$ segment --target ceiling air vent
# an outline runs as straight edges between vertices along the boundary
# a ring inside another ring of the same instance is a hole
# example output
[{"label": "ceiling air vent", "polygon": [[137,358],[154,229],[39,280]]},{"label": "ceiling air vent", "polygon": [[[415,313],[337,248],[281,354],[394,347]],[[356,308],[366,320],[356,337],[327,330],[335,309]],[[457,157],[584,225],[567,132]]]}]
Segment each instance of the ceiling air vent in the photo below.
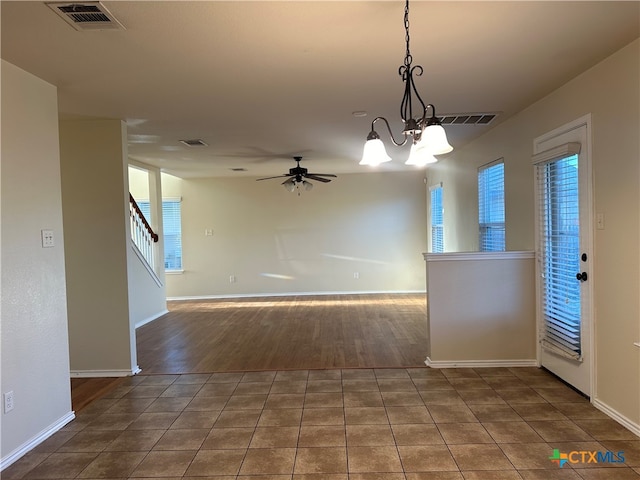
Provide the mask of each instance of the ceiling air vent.
[{"label": "ceiling air vent", "polygon": [[458,114],[446,114],[440,117],[442,125],[478,125],[482,126],[490,124],[498,115],[497,113],[462,113]]},{"label": "ceiling air vent", "polygon": [[94,30],[103,30],[124,29],[124,26],[99,2],[85,2],[45,3],[55,12],[74,28],[79,31]]},{"label": "ceiling air vent", "polygon": [[192,147],[198,147],[207,146],[209,145],[202,140],[200,139],[186,139],[184,140],[180,140],[181,143],[187,146]]}]

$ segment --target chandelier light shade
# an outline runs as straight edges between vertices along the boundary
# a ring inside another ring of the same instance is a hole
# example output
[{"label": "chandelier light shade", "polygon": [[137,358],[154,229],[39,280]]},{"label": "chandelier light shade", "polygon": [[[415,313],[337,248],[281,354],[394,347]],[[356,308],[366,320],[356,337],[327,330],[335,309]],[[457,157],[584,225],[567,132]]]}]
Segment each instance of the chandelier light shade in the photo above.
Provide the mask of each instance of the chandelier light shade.
[{"label": "chandelier light shade", "polygon": [[375,166],[392,160],[390,156],[387,153],[384,144],[377,133],[372,130],[369,135],[365,144],[363,154],[362,160],[360,161],[360,165],[366,165]]},{"label": "chandelier light shade", "polygon": [[[374,166],[391,160],[379,135],[375,130],[376,122],[383,121],[387,129],[392,142],[395,146],[402,146],[411,141],[412,146],[409,158],[406,163],[412,165],[424,165],[438,161],[434,156],[451,152],[453,148],[448,142],[445,131],[436,115],[435,105],[431,104],[425,104],[418,92],[415,85],[413,75],[422,76],[423,68],[419,65],[413,66],[410,50],[409,19],[409,0],[405,1],[404,20],[406,47],[406,52],[404,62],[399,68],[399,73],[405,85],[404,92],[400,108],[401,118],[404,124],[402,133],[403,137],[401,141],[397,141],[394,137],[388,121],[383,117],[377,117],[372,121],[371,129],[364,147],[361,165],[369,165]],[[414,118],[414,104],[418,111],[415,113],[421,116]],[[427,118],[429,108],[431,112],[431,117]]]},{"label": "chandelier light shade", "polygon": [[432,163],[437,163],[437,158],[420,142],[412,144],[410,152],[409,157],[405,163],[407,165],[411,165],[419,167],[422,167]]},{"label": "chandelier light shade", "polygon": [[450,152],[454,149],[448,142],[446,133],[439,120],[435,116],[435,111],[434,114],[427,123],[427,126],[422,133],[419,143],[423,145],[431,154],[436,155],[445,154]]}]

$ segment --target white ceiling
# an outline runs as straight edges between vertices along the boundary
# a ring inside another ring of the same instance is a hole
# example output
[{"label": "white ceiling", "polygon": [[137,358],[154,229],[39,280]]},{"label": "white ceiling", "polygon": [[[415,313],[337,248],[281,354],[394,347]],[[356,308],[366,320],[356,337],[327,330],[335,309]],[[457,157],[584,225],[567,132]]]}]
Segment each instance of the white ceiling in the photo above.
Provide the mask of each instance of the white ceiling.
[{"label": "white ceiling", "polygon": [[[58,86],[60,113],[66,117],[84,116],[126,119],[128,125],[130,158],[154,165],[179,176],[268,176],[281,174],[294,165],[292,155],[302,155],[309,170],[322,173],[342,173],[366,171],[358,164],[371,120],[381,114],[388,118],[396,135],[400,133],[399,107],[404,87],[397,73],[405,54],[403,22],[404,1],[108,1],[102,2],[126,29],[78,32],[40,1],[0,2],[2,58]],[[640,1],[567,1],[501,2],[413,1],[410,8],[411,50],[415,63],[424,66],[425,74],[416,81],[424,101],[435,104],[439,114],[469,112],[501,112],[494,125],[511,116],[640,36]],[[488,127],[452,126],[446,129],[454,149],[484,132]],[[381,127],[377,128],[395,161],[382,168],[403,170],[408,148],[392,147]],[[183,147],[179,139],[203,139],[209,147]],[[368,117],[353,117],[353,111],[368,111]],[[247,172],[233,172],[231,168],[245,168]]]}]

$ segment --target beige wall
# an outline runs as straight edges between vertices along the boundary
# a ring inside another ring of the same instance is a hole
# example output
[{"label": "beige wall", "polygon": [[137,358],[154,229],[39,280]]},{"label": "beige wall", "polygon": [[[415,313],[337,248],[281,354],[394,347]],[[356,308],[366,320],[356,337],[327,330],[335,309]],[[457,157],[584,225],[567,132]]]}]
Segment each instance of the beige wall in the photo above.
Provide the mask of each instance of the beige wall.
[{"label": "beige wall", "polygon": [[442,367],[465,366],[535,365],[537,353],[535,338],[536,325],[535,312],[535,262],[533,252],[478,252],[470,253],[426,254],[429,291],[428,313],[429,323],[429,365]]},{"label": "beige wall", "polygon": [[[164,197],[182,197],[183,254],[184,274],[167,276],[167,293],[169,297],[249,295],[299,293],[395,291],[425,291],[425,272],[421,254],[426,248],[425,187],[423,171],[413,170],[405,173],[374,173],[342,175],[327,185],[317,183],[312,191],[297,194],[288,192],[276,181],[256,182],[253,178],[195,179],[162,182]],[[205,229],[213,230],[213,236],[205,236]],[[230,283],[230,276],[236,277],[236,283]]]},{"label": "beige wall", "polygon": [[[522,121],[523,112],[512,120],[506,121],[472,143],[456,150],[445,159],[429,168],[427,172],[430,186],[442,181],[443,189],[445,252],[454,252],[477,251],[479,247],[477,172],[478,167],[503,158],[505,169],[505,205],[506,251],[528,251],[534,249],[534,225],[533,220],[534,204],[533,171],[531,164],[533,138],[548,130],[534,122]],[[559,122],[548,128],[549,130],[566,122],[555,120]],[[567,121],[574,119],[565,114]]]},{"label": "beige wall", "polygon": [[78,374],[95,376],[100,374],[123,375],[137,370],[135,354],[135,333],[129,317],[129,299],[127,275],[127,260],[129,245],[128,218],[128,188],[126,158],[126,134],[123,123],[118,120],[69,120],[60,122],[60,145],[65,238],[71,370]]},{"label": "beige wall", "polygon": [[162,193],[163,197],[168,198],[180,198],[182,195],[182,179],[162,172],[161,178],[162,188]]},{"label": "beige wall", "polygon": [[147,262],[140,256],[136,255],[134,244],[129,244],[128,267],[129,305],[129,316],[131,324],[136,328],[156,319],[164,314],[168,312],[166,305],[166,295],[165,286],[161,279],[150,272]]},{"label": "beige wall", "polygon": [[477,191],[475,181],[478,166],[501,157],[505,160],[506,236],[507,250],[529,250],[534,248],[533,170],[531,163],[533,139],[588,113],[592,113],[592,160],[594,183],[594,212],[605,215],[605,229],[594,231],[594,257],[590,273],[594,288],[595,354],[595,399],[640,426],[640,350],[632,344],[640,340],[640,307],[638,303],[640,259],[640,145],[638,139],[640,128],[640,39],[623,49],[509,120],[499,125],[479,139],[456,151],[446,160],[429,169],[429,185],[442,180],[445,190],[445,236],[452,230],[460,237],[450,250],[468,250],[477,247]]},{"label": "beige wall", "polygon": [[129,191],[136,201],[149,200],[149,175],[148,170],[129,165],[128,170]]},{"label": "beige wall", "polygon": [[[56,88],[3,60],[1,70],[1,116],[2,130],[1,153],[1,242],[2,286],[1,381],[0,392],[14,391],[14,411],[1,414],[1,439],[0,468],[6,467],[72,418],[69,378],[69,355],[65,288],[64,243],[60,181],[57,98]],[[55,247],[43,248],[41,242],[41,229],[53,230]]]}]

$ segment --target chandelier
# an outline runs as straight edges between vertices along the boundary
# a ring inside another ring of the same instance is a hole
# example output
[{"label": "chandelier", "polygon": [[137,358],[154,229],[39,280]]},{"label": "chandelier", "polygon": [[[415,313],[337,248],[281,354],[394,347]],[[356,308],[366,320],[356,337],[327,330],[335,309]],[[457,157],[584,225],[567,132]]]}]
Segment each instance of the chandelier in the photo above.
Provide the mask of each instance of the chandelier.
[{"label": "chandelier", "polygon": [[[400,107],[401,118],[404,124],[402,141],[397,141],[394,137],[388,121],[383,117],[377,117],[372,121],[371,129],[364,147],[363,156],[360,164],[374,166],[391,160],[380,137],[374,128],[376,122],[383,121],[389,133],[392,143],[397,146],[402,146],[411,141],[411,150],[406,164],[420,166],[436,162],[435,156],[451,152],[454,148],[448,143],[445,131],[436,115],[435,105],[424,103],[415,86],[413,75],[422,76],[423,68],[419,65],[412,66],[412,57],[410,51],[409,20],[409,0],[405,0],[404,21],[406,48],[404,64],[399,67],[399,73],[404,83],[404,93]],[[418,119],[414,118],[414,97],[417,111]],[[429,109],[432,115],[427,118]]]}]

